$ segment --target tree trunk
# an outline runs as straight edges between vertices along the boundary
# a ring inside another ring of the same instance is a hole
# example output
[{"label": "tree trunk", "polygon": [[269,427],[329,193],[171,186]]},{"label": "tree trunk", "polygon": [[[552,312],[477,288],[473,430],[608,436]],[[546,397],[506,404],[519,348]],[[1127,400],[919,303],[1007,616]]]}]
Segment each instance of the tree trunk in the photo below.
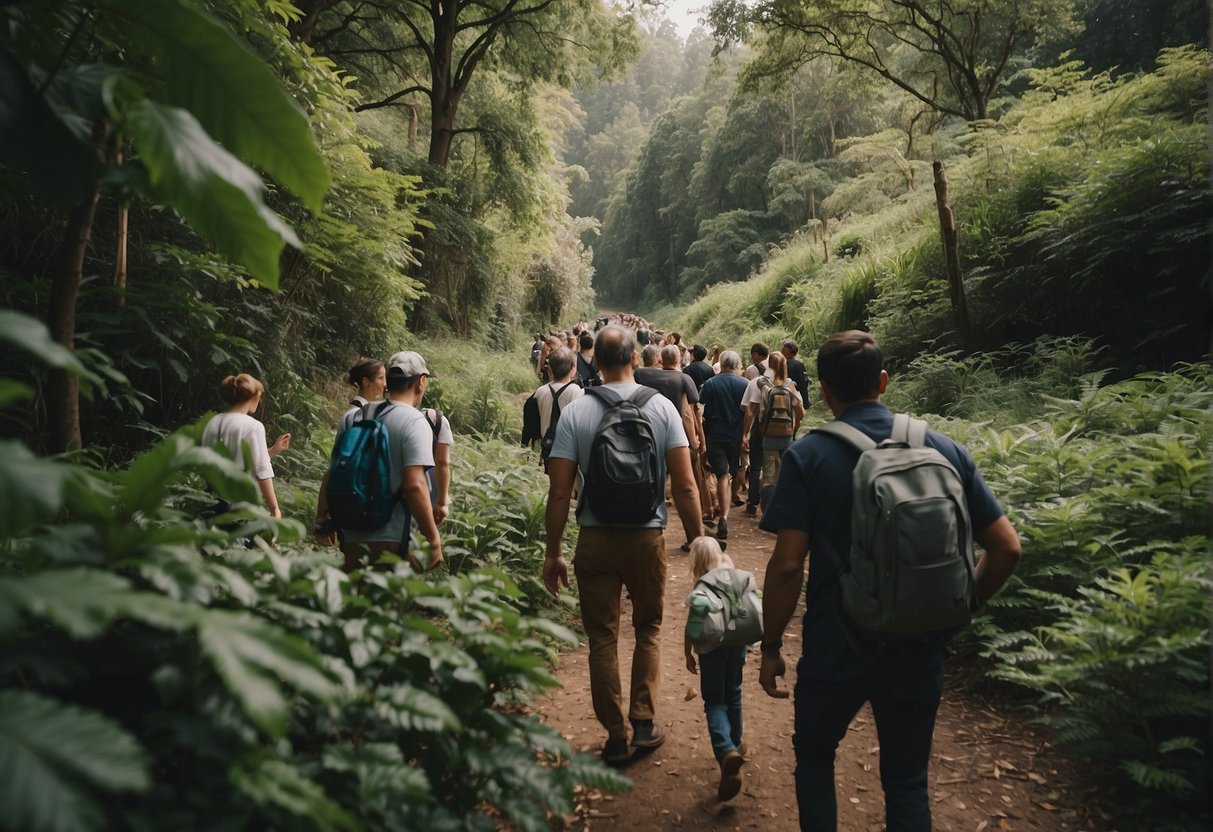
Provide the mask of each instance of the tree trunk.
[{"label": "tree trunk", "polygon": [[126,304],[128,228],[129,212],[129,206],[124,202],[120,202],[118,209],[118,230],[115,259],[115,284],[118,294],[118,308],[124,308]]},{"label": "tree trunk", "polygon": [[948,183],[942,162],[936,160],[933,164],[934,181],[951,303],[953,313],[960,338],[962,349],[967,352],[974,349],[974,341],[972,328],[967,309],[959,259],[956,229],[952,210],[949,204],[949,196]]},{"label": "tree trunk", "polygon": [[[76,319],[76,308],[82,277],[84,259],[90,237],[100,191],[96,188],[87,200],[72,211],[65,231],[61,259],[53,278],[48,308],[48,325],[53,339],[69,350],[74,349],[74,334]],[[55,369],[50,373],[47,394],[47,403],[50,437],[50,452],[55,453],[82,448],[79,406],[79,379],[69,371]]]}]

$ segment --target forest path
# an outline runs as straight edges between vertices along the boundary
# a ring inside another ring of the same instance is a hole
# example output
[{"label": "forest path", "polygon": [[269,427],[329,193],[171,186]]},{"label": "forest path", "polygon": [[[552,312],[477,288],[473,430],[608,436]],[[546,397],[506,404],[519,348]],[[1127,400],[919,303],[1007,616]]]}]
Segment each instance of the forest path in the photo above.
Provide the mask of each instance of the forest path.
[{"label": "forest path", "polygon": [[[683,601],[692,588],[688,556],[678,548],[685,536],[674,510],[666,535],[668,567],[657,722],[667,730],[666,744],[649,755],[636,757],[622,771],[636,784],[630,792],[612,796],[592,791],[583,797],[576,815],[565,819],[568,830],[762,829],[766,832],[791,832],[799,827],[793,783],[792,699],[770,699],[758,685],[758,657],[751,652],[743,677],[743,718],[749,758],[743,769],[743,792],[724,805],[715,800],[719,772],[710,748],[698,679],[686,670],[682,642],[686,611]],[[1075,765],[1058,755],[1014,714],[1000,713],[956,684],[956,663],[951,661],[932,752],[929,784],[936,832],[981,832],[985,830],[1061,830],[1106,828],[1096,818],[1062,807],[1074,801]],[[871,712],[865,707],[852,724],[837,754],[836,774],[840,832],[878,832],[883,829],[883,797],[879,780],[879,745]],[[589,688],[586,645],[561,655],[556,673],[563,687],[539,699],[538,712],[576,748],[597,753],[606,735],[593,716]],[[775,537],[757,528],[757,522],[736,509],[731,513],[728,552],[739,568],[754,571],[761,582]],[[626,697],[633,643],[629,609],[625,600],[620,639],[621,670]],[[799,625],[785,635],[789,687],[795,685],[795,659],[801,652]]]}]

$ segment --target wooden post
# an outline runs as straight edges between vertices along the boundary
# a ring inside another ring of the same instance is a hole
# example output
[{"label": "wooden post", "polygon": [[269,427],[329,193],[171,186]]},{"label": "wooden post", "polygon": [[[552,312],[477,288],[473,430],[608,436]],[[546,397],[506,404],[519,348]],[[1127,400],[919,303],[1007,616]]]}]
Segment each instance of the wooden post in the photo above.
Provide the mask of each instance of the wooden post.
[{"label": "wooden post", "polygon": [[968,314],[959,260],[956,229],[952,210],[949,204],[948,183],[942,162],[936,160],[933,164],[934,182],[951,304],[960,339],[962,349],[967,352],[974,350],[974,341],[972,328]]}]

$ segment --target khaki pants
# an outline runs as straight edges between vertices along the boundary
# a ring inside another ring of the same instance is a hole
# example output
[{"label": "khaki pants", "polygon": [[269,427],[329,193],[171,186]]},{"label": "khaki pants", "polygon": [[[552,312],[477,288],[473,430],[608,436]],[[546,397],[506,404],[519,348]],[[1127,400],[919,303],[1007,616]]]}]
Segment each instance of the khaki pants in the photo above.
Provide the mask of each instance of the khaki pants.
[{"label": "khaki pants", "polygon": [[590,684],[595,716],[607,731],[610,739],[627,739],[627,723],[624,718],[618,655],[621,590],[626,587],[632,603],[635,646],[633,654],[628,718],[634,720],[652,720],[660,670],[660,630],[662,622],[667,568],[662,529],[584,528],[580,530],[574,561],[583,624],[588,637]]}]

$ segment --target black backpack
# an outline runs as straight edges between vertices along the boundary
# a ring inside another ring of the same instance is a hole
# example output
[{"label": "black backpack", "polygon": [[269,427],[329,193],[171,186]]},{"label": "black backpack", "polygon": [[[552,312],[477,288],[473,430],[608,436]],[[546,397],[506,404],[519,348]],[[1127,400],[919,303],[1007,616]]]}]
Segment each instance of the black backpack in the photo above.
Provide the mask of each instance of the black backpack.
[{"label": "black backpack", "polygon": [[598,371],[592,362],[587,362],[579,352],[576,357],[577,367],[577,374],[575,379],[579,386],[584,387],[596,386],[602,382]]},{"label": "black backpack", "polygon": [[521,445],[525,447],[531,446],[533,442],[540,439],[540,415],[538,402],[533,392],[523,405],[523,421],[521,435]]},{"label": "black backpack", "polygon": [[606,407],[591,446],[578,512],[588,505],[599,522],[610,525],[643,525],[656,518],[662,498],[663,485],[658,476],[658,452],[650,423],[642,411],[643,407],[658,391],[642,386],[625,399],[609,387],[597,386],[586,389],[586,393],[599,399]]},{"label": "black backpack", "polygon": [[574,381],[569,381],[557,391],[553,389],[552,385],[547,385],[552,395],[549,426],[547,432],[543,435],[541,443],[541,459],[545,469],[554,443],[556,429],[560,414],[559,398]]}]

